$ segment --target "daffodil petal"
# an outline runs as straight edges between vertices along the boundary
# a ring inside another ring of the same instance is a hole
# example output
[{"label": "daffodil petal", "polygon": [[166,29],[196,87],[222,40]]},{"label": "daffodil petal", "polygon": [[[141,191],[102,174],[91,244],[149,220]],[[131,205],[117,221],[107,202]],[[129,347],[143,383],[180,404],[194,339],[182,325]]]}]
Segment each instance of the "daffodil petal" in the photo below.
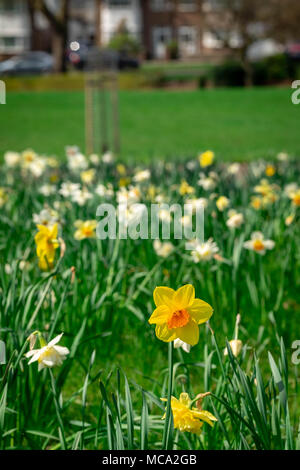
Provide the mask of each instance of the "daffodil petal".
[{"label": "daffodil petal", "polygon": [[188,324],[181,328],[177,328],[176,330],[177,336],[178,337],[183,341],[193,346],[197,344],[199,340],[199,330],[198,326],[196,322],[192,320]]},{"label": "daffodil petal", "polygon": [[193,410],[196,417],[207,423],[211,426],[213,426],[213,421],[218,421],[216,417],[211,414],[210,412],[203,410],[195,411]]},{"label": "daffodil petal", "polygon": [[165,342],[169,342],[175,340],[177,337],[176,330],[172,329],[169,329],[167,325],[165,324],[161,325],[157,325],[155,331],[157,338]]},{"label": "daffodil petal", "polygon": [[53,346],[58,343],[61,339],[63,335],[63,333],[62,333],[58,335],[49,342],[48,345],[49,347]]},{"label": "daffodil petal", "polygon": [[168,318],[170,314],[170,310],[168,306],[165,305],[161,305],[155,309],[151,316],[149,320],[148,320],[150,324],[156,324],[161,325],[167,323]]},{"label": "daffodil petal", "polygon": [[195,298],[195,290],[194,288],[190,283],[179,288],[175,293],[174,298],[174,302],[176,305],[178,309],[185,308],[192,304]]},{"label": "daffodil petal", "polygon": [[188,307],[188,312],[196,323],[199,324],[203,323],[209,320],[213,313],[213,310],[211,306],[206,302],[200,299],[194,299],[192,305]]},{"label": "daffodil petal", "polygon": [[156,306],[158,307],[162,305],[166,305],[171,308],[172,308],[173,304],[173,299],[175,292],[174,290],[168,287],[160,286],[155,288],[153,295],[154,301]]}]

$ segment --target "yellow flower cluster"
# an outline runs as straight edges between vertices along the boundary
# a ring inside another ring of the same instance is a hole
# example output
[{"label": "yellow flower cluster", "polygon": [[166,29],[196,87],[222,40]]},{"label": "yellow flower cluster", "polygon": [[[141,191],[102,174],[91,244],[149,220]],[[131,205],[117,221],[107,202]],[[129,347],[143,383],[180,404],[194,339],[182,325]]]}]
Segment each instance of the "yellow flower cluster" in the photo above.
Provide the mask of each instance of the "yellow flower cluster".
[{"label": "yellow flower cluster", "polygon": [[[181,393],[179,400],[172,396],[171,399],[171,407],[173,416],[174,428],[179,430],[182,432],[188,432],[193,433],[199,435],[202,430],[203,422],[205,422],[211,426],[213,426],[213,422],[218,420],[209,412],[201,409],[201,405],[198,407],[192,407],[193,402],[187,393]],[[166,401],[166,399],[162,399],[162,401]],[[165,415],[162,417],[165,418]]]}]

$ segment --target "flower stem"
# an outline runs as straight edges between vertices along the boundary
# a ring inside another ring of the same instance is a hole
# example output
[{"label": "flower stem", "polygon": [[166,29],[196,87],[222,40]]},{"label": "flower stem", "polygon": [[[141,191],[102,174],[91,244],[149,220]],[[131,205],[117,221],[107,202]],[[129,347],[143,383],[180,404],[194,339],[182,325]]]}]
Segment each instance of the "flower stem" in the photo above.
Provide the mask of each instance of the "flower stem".
[{"label": "flower stem", "polygon": [[60,431],[60,437],[62,450],[66,450],[67,448],[65,436],[64,426],[62,420],[60,407],[57,394],[56,385],[53,373],[51,369],[49,367],[49,372],[51,380],[51,384],[54,401],[58,423]]},{"label": "flower stem", "polygon": [[173,390],[173,342],[169,342],[168,347],[168,372],[169,376],[168,381],[168,390],[167,405],[163,437],[163,449],[167,450],[170,449],[172,441],[173,420],[171,406],[171,398]]}]

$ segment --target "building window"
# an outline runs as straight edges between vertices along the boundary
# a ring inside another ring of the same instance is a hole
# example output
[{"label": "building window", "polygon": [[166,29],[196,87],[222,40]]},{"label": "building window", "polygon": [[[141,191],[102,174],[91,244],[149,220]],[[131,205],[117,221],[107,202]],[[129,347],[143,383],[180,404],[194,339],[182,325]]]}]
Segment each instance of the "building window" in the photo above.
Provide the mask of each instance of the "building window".
[{"label": "building window", "polygon": [[115,7],[126,7],[130,5],[131,4],[131,0],[109,0],[109,5]]},{"label": "building window", "polygon": [[0,37],[0,52],[5,53],[16,53],[23,52],[25,49],[26,43],[25,38],[21,37],[5,36],[4,37]]},{"label": "building window", "polygon": [[153,53],[155,58],[160,59],[165,59],[167,56],[167,48],[172,38],[171,29],[169,26],[157,26],[152,29],[153,47]]},{"label": "building window", "polygon": [[197,5],[196,0],[179,0],[179,4],[178,6],[180,11],[189,12],[189,11],[193,11],[197,10]]},{"label": "building window", "polygon": [[192,26],[180,26],[178,30],[178,39],[180,54],[183,56],[192,56],[196,54],[197,52],[197,31],[196,27]]},{"label": "building window", "polygon": [[152,0],[151,3],[151,7],[153,11],[168,11],[172,10],[173,7],[172,0]]},{"label": "building window", "polygon": [[19,0],[0,0],[0,12],[3,13],[17,13],[21,11],[21,6],[22,6]]},{"label": "building window", "polygon": [[207,13],[222,9],[223,6],[221,1],[219,0],[204,0],[203,4],[202,5],[202,10]]}]

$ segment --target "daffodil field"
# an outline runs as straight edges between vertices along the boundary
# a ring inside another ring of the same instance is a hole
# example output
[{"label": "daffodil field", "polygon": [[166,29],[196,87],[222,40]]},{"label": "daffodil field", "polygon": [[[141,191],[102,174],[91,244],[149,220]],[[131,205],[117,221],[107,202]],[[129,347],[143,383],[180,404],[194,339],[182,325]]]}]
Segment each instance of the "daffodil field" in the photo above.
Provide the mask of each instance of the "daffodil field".
[{"label": "daffodil field", "polygon": [[[184,162],[156,161],[146,167],[120,161],[112,154],[84,156],[77,147],[67,147],[64,159],[41,155],[31,150],[6,152],[0,168],[0,449],[88,449],[92,450],[153,449],[197,450],[216,449],[300,449],[299,392],[300,357],[300,250],[299,237],[300,185],[300,160],[285,153],[274,155],[273,162],[260,160],[249,163],[223,163],[221,157],[208,150]],[[169,239],[102,237],[97,236],[97,207],[103,203],[115,206],[126,202],[126,227],[136,218],[135,204],[157,204],[159,219],[172,222],[174,215],[164,204],[187,204],[193,209],[179,220],[183,228],[192,225],[197,207],[204,211],[204,239],[176,239],[172,230]]]}]

